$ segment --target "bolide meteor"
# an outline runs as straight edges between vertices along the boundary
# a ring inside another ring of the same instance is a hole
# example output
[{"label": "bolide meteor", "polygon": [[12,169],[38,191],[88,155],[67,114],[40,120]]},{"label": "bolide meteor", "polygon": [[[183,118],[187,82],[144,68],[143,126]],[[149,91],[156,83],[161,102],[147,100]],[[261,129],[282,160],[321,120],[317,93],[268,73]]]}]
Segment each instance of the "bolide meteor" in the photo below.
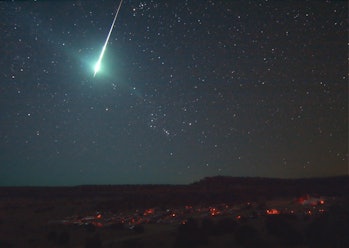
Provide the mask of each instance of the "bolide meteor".
[{"label": "bolide meteor", "polygon": [[111,26],[106,40],[102,49],[101,53],[97,62],[95,65],[94,70],[94,78],[96,74],[97,74],[101,67],[101,62],[103,58],[104,54],[105,53],[108,42],[113,29],[120,9],[122,4],[123,0],[121,0],[118,7],[114,18]]}]

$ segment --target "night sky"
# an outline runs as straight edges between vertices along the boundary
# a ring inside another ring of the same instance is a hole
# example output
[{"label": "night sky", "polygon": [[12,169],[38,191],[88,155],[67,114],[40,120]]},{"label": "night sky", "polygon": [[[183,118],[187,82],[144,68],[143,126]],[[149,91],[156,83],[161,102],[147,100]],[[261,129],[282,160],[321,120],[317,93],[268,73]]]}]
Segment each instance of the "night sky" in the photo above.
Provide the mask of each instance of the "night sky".
[{"label": "night sky", "polygon": [[180,184],[193,182],[208,176],[223,175],[293,178],[343,175],[348,174],[348,1],[211,1],[197,0],[186,1],[124,0],[103,58],[100,70],[94,78],[94,66],[98,59],[114,18],[119,1],[36,1],[0,2],[0,186],[25,185],[53,186],[91,184]]}]

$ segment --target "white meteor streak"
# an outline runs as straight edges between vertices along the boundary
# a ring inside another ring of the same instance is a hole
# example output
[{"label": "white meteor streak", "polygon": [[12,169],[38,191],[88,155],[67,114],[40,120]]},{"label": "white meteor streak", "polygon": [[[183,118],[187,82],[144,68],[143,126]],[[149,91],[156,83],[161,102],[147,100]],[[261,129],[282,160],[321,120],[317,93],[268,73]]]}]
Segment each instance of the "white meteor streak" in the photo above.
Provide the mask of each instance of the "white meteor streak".
[{"label": "white meteor streak", "polygon": [[114,26],[116,20],[120,9],[122,4],[123,0],[121,0],[117,9],[117,11],[115,15],[114,19],[110,28],[107,38],[103,47],[101,53],[97,62],[95,65],[94,70],[94,77],[100,69],[101,65],[101,62],[103,58],[108,42]]}]

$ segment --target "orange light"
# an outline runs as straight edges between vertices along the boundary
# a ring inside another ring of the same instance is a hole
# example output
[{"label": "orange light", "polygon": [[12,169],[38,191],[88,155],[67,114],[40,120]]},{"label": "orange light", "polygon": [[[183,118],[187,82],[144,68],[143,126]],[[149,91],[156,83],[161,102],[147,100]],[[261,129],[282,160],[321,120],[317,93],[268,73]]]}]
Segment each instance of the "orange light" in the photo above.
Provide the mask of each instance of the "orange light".
[{"label": "orange light", "polygon": [[96,217],[97,219],[101,219],[102,217],[101,213],[100,215],[99,213]]},{"label": "orange light", "polygon": [[322,205],[326,202],[324,200],[320,200],[320,204]]},{"label": "orange light", "polygon": [[145,210],[143,215],[146,216],[146,215],[150,215],[154,214],[154,209],[153,208]]},{"label": "orange light", "polygon": [[267,209],[266,212],[268,215],[276,215],[280,214],[280,211],[276,209]]},{"label": "orange light", "polygon": [[220,214],[220,212],[215,208],[211,208],[209,209],[211,216],[215,216]]},{"label": "orange light", "polygon": [[172,217],[175,217],[177,215],[174,213],[173,212]]},{"label": "orange light", "polygon": [[239,216],[236,216],[236,219],[240,220],[241,219],[241,215],[237,215]]}]

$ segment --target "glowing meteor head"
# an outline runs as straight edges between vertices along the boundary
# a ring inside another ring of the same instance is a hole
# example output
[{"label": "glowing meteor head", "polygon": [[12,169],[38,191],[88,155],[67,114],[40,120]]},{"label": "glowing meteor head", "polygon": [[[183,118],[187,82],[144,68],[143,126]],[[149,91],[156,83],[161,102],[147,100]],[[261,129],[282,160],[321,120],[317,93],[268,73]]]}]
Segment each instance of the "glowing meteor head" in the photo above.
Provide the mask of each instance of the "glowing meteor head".
[{"label": "glowing meteor head", "polygon": [[95,64],[94,71],[94,76],[99,72],[101,65],[100,61],[99,61]]}]

